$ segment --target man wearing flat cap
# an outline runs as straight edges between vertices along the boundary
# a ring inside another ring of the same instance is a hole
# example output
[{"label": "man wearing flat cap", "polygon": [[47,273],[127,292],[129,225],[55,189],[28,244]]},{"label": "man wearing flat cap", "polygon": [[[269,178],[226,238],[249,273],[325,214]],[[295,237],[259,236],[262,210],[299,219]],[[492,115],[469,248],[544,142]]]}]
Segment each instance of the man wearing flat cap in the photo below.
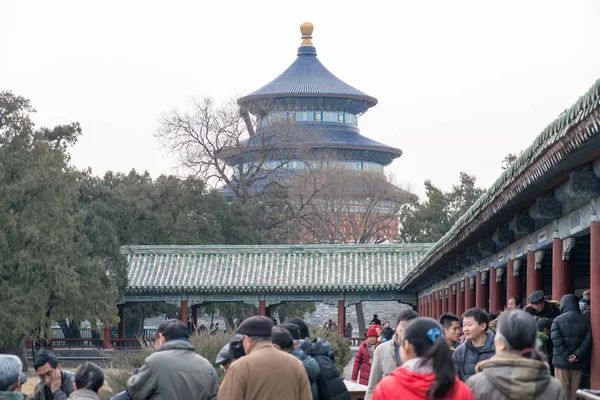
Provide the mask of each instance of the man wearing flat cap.
[{"label": "man wearing flat cap", "polygon": [[242,344],[247,355],[237,360],[230,366],[218,392],[218,400],[258,400],[283,398],[291,400],[304,400],[312,398],[309,380],[302,363],[295,357],[285,352],[277,350],[271,342],[271,338],[273,326],[271,319],[261,316],[253,316],[245,320],[238,328],[238,334],[242,335]]},{"label": "man wearing flat cap", "polygon": [[560,315],[560,307],[557,301],[549,301],[545,299],[544,292],[540,290],[531,292],[527,300],[529,304],[523,310],[529,313],[535,317],[543,318],[547,318],[552,322],[556,317]]},{"label": "man wearing flat cap", "polygon": [[21,385],[27,381],[27,377],[22,371],[22,363],[20,359],[14,355],[0,354],[0,399],[20,400],[24,400],[28,398],[24,394],[20,393]]}]

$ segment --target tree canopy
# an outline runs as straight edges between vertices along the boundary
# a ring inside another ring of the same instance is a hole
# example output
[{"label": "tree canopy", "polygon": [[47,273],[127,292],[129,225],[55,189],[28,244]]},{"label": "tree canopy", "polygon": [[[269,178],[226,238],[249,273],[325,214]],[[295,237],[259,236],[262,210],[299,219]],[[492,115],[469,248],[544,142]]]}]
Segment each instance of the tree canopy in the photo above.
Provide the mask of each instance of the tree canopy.
[{"label": "tree canopy", "polygon": [[454,185],[450,191],[446,192],[437,187],[429,180],[425,181],[425,189],[426,195],[424,200],[405,205],[400,212],[400,240],[404,242],[427,243],[437,242],[453,225],[475,202],[486,190],[475,186],[476,178],[461,171],[458,184]]}]

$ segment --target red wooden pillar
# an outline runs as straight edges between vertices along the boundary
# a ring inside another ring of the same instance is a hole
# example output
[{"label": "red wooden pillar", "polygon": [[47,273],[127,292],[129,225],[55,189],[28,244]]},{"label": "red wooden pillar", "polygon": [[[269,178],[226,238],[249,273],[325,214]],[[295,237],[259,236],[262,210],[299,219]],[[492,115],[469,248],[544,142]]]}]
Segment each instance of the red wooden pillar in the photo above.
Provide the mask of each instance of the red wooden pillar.
[{"label": "red wooden pillar", "polygon": [[482,278],[483,272],[476,272],[476,294],[475,292],[476,298],[476,307],[484,310],[488,311],[489,307],[489,287],[484,282]]},{"label": "red wooden pillar", "polygon": [[560,301],[563,295],[573,293],[574,289],[573,286],[574,274],[569,261],[563,260],[563,242],[558,237],[554,237],[552,245],[552,299],[555,300]]},{"label": "red wooden pillar", "polygon": [[503,281],[497,282],[498,272],[498,268],[490,268],[489,282],[490,300],[490,304],[489,309],[490,313],[494,313],[499,314],[503,310],[504,306],[503,302],[504,296],[504,288],[502,282]]},{"label": "red wooden pillar", "polygon": [[261,316],[265,316],[267,315],[266,304],[265,300],[259,300],[259,315]]},{"label": "red wooden pillar", "polygon": [[111,341],[111,331],[110,333],[111,327],[108,325],[109,324],[105,322],[104,326],[103,335],[103,348],[112,348]]},{"label": "red wooden pillar", "polygon": [[430,293],[427,297],[427,317],[431,317],[433,315],[432,306],[433,308],[432,294]]},{"label": "red wooden pillar", "polygon": [[535,254],[532,250],[528,250],[527,255],[527,288],[526,295],[528,296],[534,291],[543,290],[543,278],[542,271],[540,268],[539,270],[535,269]]},{"label": "red wooden pillar", "polygon": [[507,263],[507,295],[506,299],[505,304],[508,304],[508,300],[510,297],[517,296],[520,298],[522,295],[522,281],[519,275],[515,276],[515,271],[514,266],[515,260],[509,259]]},{"label": "red wooden pillar", "polygon": [[443,312],[443,301],[444,293],[443,289],[438,291],[438,313],[435,318],[435,319],[439,319],[439,318]]},{"label": "red wooden pillar", "polygon": [[447,288],[443,288],[442,291],[442,314],[447,313],[448,311],[448,298],[446,294]]},{"label": "red wooden pillar", "polygon": [[449,286],[448,290],[449,290],[448,311],[449,313],[456,314],[456,307],[457,303],[456,294],[454,291],[456,286],[455,285],[457,284],[453,284]]},{"label": "red wooden pillar", "polygon": [[[465,294],[461,289],[461,284],[462,280],[460,280],[455,284],[457,285],[456,304],[456,314],[460,319],[465,310]],[[466,289],[466,283],[468,282],[465,282],[465,291]]]},{"label": "red wooden pillar", "polygon": [[439,314],[439,307],[438,296],[439,294],[437,290],[433,293],[433,312],[431,316],[431,318],[436,319]]},{"label": "red wooden pillar", "polygon": [[181,321],[187,326],[188,320],[188,301],[186,300],[182,300],[181,302],[181,306],[180,317]]},{"label": "red wooden pillar", "polygon": [[198,327],[197,318],[197,312],[198,306],[196,305],[192,305],[191,309],[192,313],[191,322],[192,327],[192,331],[193,333],[197,332],[197,325]]},{"label": "red wooden pillar", "polygon": [[338,331],[340,336],[344,337],[345,332],[346,320],[346,312],[345,301],[343,300],[339,300],[338,303]]},{"label": "red wooden pillar", "polygon": [[468,277],[465,280],[465,311],[475,307],[476,304],[475,299],[475,291],[477,288],[476,283],[473,289],[471,289],[471,285],[470,283],[471,279],[472,278]]},{"label": "red wooden pillar", "polygon": [[600,390],[600,304],[600,223],[597,215],[592,215],[590,230],[590,307],[592,339],[591,364],[591,389]]},{"label": "red wooden pillar", "polygon": [[117,305],[118,311],[118,315],[120,319],[118,326],[118,338],[120,339],[124,339],[125,335],[124,330],[124,309],[125,305],[123,304],[119,304]]}]

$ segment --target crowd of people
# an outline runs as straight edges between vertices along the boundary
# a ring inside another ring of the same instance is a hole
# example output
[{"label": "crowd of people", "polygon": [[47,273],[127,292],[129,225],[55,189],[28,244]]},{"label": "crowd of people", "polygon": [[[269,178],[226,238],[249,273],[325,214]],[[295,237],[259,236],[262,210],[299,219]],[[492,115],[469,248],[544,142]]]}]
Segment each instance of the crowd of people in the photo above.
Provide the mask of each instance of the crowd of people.
[{"label": "crowd of people", "polygon": [[[545,298],[543,292],[533,292],[528,298],[528,305],[522,310],[519,298],[511,298],[504,312],[491,318],[486,311],[476,308],[469,309],[460,317],[445,313],[437,320],[421,317],[413,310],[403,310],[398,316],[393,330],[387,322],[373,321],[355,357],[351,379],[367,386],[366,400],[435,399],[488,400],[574,400],[583,373],[589,363],[591,336],[589,316],[584,313],[585,305],[574,295],[564,295],[559,304]],[[285,398],[292,400],[350,400],[350,394],[334,363],[334,355],[331,344],[322,338],[311,339],[308,327],[302,319],[294,319],[275,326],[269,317],[253,316],[243,321],[232,339],[220,352],[215,362],[226,373],[221,383],[211,363],[195,351],[187,326],[178,320],[167,320],[158,327],[156,342],[157,351],[147,357],[142,367],[127,381],[127,390],[116,395],[113,400],[176,399],[256,400]],[[97,365],[86,361],[74,374],[63,370],[53,352],[41,351],[33,363],[40,380],[33,395],[33,400],[97,399],[104,384],[104,373]],[[20,359],[11,355],[0,355],[0,399],[27,399],[19,390],[25,380]],[[392,332],[388,339],[382,332],[387,328]]]}]

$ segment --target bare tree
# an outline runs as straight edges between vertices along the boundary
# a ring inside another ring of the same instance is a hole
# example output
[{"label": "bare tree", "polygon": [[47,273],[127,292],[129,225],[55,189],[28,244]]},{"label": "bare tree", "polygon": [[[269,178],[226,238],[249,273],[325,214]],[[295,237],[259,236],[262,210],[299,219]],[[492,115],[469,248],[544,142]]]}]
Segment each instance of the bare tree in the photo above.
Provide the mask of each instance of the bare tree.
[{"label": "bare tree", "polygon": [[[253,189],[261,182],[267,181],[270,176],[286,166],[289,159],[279,152],[281,160],[273,162],[273,153],[276,141],[279,147],[290,136],[283,134],[285,127],[257,132],[255,119],[245,110],[241,109],[232,99],[220,107],[215,106],[213,98],[207,97],[199,101],[192,98],[190,110],[184,111],[174,110],[162,116],[159,120],[160,125],[155,136],[163,146],[178,156],[180,170],[202,178],[211,187],[227,186],[241,203],[247,203],[251,198]],[[285,148],[293,147],[293,144],[286,144]],[[231,164],[230,159],[235,159],[238,161]]]}]

